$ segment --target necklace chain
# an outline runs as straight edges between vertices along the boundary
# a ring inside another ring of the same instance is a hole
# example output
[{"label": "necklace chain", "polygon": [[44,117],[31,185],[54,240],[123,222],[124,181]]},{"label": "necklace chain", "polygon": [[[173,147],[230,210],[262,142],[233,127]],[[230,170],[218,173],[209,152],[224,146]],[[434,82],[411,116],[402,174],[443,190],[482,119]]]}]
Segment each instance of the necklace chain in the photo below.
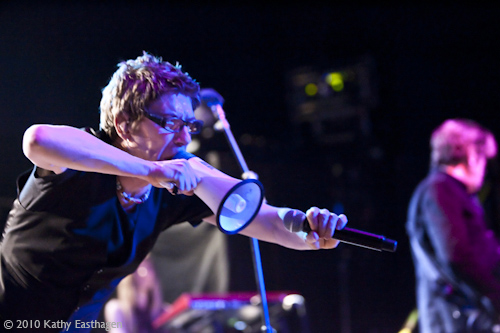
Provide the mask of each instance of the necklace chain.
[{"label": "necklace chain", "polygon": [[116,185],[117,191],[118,191],[120,195],[125,201],[134,203],[135,204],[139,204],[143,203],[148,199],[151,192],[151,186],[141,197],[137,198],[133,197],[124,191],[122,185],[118,180],[117,178]]}]

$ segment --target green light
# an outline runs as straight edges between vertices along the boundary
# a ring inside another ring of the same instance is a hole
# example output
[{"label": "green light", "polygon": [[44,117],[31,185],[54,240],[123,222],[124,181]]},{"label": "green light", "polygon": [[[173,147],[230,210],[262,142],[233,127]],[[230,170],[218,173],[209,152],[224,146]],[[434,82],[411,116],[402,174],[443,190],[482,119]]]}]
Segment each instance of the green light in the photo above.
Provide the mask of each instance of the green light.
[{"label": "green light", "polygon": [[313,96],[317,94],[318,90],[318,89],[315,83],[310,83],[305,86],[305,93],[309,96]]},{"label": "green light", "polygon": [[325,82],[331,86],[334,91],[339,92],[343,90],[344,86],[344,79],[342,74],[338,72],[333,72],[328,74],[325,78]]}]

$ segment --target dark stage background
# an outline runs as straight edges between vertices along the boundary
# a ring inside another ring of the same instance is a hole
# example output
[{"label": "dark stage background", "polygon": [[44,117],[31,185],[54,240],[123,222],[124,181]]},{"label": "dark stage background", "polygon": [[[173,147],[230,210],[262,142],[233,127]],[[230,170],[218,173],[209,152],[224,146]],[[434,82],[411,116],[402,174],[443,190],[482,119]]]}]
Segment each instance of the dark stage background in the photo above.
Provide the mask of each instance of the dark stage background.
[{"label": "dark stage background", "polygon": [[[500,134],[498,119],[500,78],[498,41],[500,37],[499,7],[449,4],[419,5],[378,5],[374,4],[328,5],[313,4],[277,5],[180,4],[172,1],[134,3],[130,2],[78,1],[41,2],[3,1],[0,5],[0,105],[3,119],[0,123],[0,141],[2,146],[0,196],[4,207],[16,195],[15,180],[18,173],[31,166],[21,151],[22,132],[34,122],[97,127],[100,93],[119,61],[137,57],[144,49],[171,62],[178,62],[205,87],[213,87],[224,96],[227,116],[250,168],[260,175],[269,203],[305,209],[315,205],[346,213],[352,227],[386,235],[399,241],[397,253],[381,253],[343,244],[335,251],[296,252],[267,244],[261,244],[267,290],[296,290],[305,296],[312,332],[397,332],[414,306],[413,270],[404,229],[407,202],[415,185],[428,171],[428,138],[432,129],[447,117],[467,117],[475,119]],[[345,82],[345,89],[333,97],[305,97],[293,87],[293,78],[315,78],[311,73],[325,73],[339,69],[355,74],[353,83]],[[231,236],[232,290],[255,290],[248,239],[238,236]],[[209,143],[221,154],[226,172],[238,177],[238,168],[220,133]],[[488,211],[496,221],[496,173],[491,173]],[[298,117],[299,104],[305,102],[309,107],[304,118]]]}]

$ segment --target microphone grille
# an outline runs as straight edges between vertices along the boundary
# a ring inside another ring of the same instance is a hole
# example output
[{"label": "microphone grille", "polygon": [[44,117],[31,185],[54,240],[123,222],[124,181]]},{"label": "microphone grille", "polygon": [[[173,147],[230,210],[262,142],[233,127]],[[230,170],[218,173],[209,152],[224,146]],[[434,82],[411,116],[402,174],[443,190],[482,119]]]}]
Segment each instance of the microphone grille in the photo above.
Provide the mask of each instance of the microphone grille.
[{"label": "microphone grille", "polygon": [[284,214],[283,221],[285,228],[291,232],[299,232],[303,231],[303,227],[304,221],[306,217],[304,213],[302,211],[298,210],[294,209],[296,210],[289,210],[285,215]]}]

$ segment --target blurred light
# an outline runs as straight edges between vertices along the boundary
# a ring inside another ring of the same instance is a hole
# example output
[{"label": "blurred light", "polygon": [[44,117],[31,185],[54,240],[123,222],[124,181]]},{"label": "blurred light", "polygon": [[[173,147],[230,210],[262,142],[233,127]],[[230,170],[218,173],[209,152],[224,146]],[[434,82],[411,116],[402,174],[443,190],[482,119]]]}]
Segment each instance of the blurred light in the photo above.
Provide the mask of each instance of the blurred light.
[{"label": "blurred light", "polygon": [[260,317],[261,313],[261,308],[258,306],[251,305],[247,305],[242,307],[238,310],[238,315],[241,320],[248,322],[255,320],[255,319]]},{"label": "blurred light", "polygon": [[146,277],[148,274],[148,269],[144,267],[139,267],[137,270],[138,275],[141,277]]},{"label": "blurred light", "polygon": [[204,127],[201,133],[201,136],[205,139],[209,139],[213,137],[214,135],[214,128],[212,127]]},{"label": "blurred light", "polygon": [[331,86],[334,91],[339,92],[343,90],[344,86],[344,79],[342,74],[338,72],[334,72],[327,74],[325,78],[325,82]]},{"label": "blurred light", "polygon": [[234,327],[235,323],[239,321],[241,321],[236,317],[231,317],[227,319],[227,325],[231,327]]},{"label": "blurred light", "polygon": [[186,151],[190,153],[194,153],[198,151],[200,149],[201,145],[200,141],[197,139],[192,139],[192,140],[188,145],[186,148]]},{"label": "blurred light", "polygon": [[318,89],[317,85],[313,83],[310,83],[305,86],[305,91],[306,95],[311,96],[317,95]]},{"label": "blurred light", "polygon": [[221,162],[219,153],[216,151],[208,151],[205,157],[207,162],[211,165],[217,169],[221,169]]},{"label": "blurred light", "polygon": [[246,329],[247,325],[245,322],[241,321],[238,321],[234,323],[233,327],[237,330],[242,331]]},{"label": "blurred light", "polygon": [[284,310],[288,311],[292,309],[294,305],[303,305],[305,300],[303,296],[296,294],[292,294],[285,296],[282,303],[282,306]]},{"label": "blurred light", "polygon": [[259,305],[261,300],[260,297],[260,295],[255,295],[250,298],[250,303],[253,305]]},{"label": "blurred light", "polygon": [[224,126],[222,122],[223,121],[218,120],[214,125],[214,129],[217,131],[219,131],[219,132],[224,130]]},{"label": "blurred light", "polygon": [[413,332],[417,325],[418,319],[418,311],[419,310],[415,309],[411,311],[402,328],[398,333],[409,333]]}]

